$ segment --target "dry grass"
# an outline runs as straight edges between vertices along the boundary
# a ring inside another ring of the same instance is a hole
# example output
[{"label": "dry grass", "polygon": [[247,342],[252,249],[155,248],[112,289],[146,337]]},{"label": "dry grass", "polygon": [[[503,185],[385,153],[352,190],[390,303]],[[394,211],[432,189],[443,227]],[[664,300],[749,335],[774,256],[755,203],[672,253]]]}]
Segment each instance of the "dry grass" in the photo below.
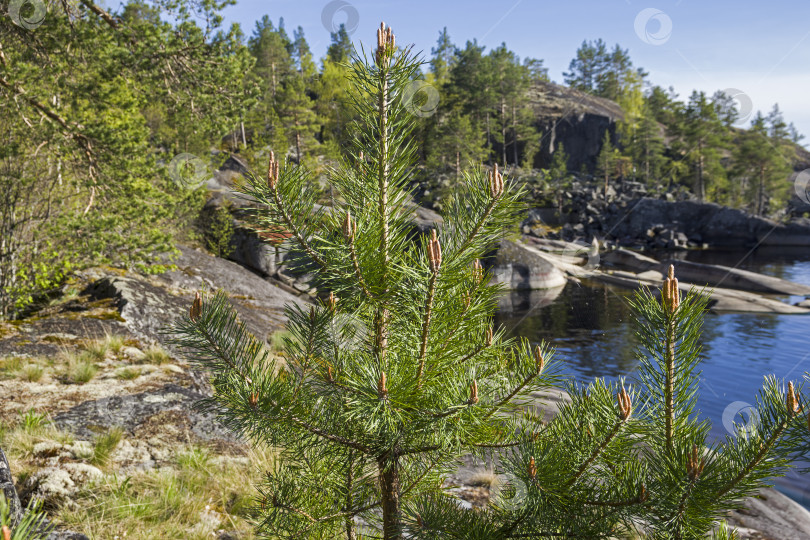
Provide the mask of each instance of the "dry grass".
[{"label": "dry grass", "polygon": [[115,375],[118,379],[123,380],[133,380],[141,375],[141,370],[136,367],[125,367],[118,370]]},{"label": "dry grass", "polygon": [[41,379],[44,374],[44,368],[39,365],[34,363],[30,363],[21,368],[19,372],[19,377],[24,380],[30,382],[37,382]]},{"label": "dry grass", "polygon": [[481,487],[492,488],[498,482],[497,475],[492,471],[483,471],[473,474],[469,481],[469,484],[476,487]]},{"label": "dry grass", "polygon": [[162,538],[200,540],[213,538],[218,530],[237,531],[239,538],[250,540],[257,538],[249,521],[249,510],[255,503],[256,491],[254,485],[259,479],[258,472],[272,466],[277,453],[268,449],[251,451],[248,464],[230,458],[217,458],[204,447],[190,447],[178,453],[173,467],[132,473],[128,476],[108,474],[100,481],[85,487],[75,499],[76,506],[60,513],[60,522],[97,540],[112,540],[116,538]]},{"label": "dry grass", "polygon": [[67,364],[65,374],[68,381],[78,384],[84,384],[91,380],[99,370],[93,361],[93,357],[84,352],[77,355],[71,354],[67,354]]},{"label": "dry grass", "polygon": [[158,346],[153,346],[144,351],[145,357],[143,361],[149,364],[160,365],[169,362],[171,359],[169,355],[162,348]]}]

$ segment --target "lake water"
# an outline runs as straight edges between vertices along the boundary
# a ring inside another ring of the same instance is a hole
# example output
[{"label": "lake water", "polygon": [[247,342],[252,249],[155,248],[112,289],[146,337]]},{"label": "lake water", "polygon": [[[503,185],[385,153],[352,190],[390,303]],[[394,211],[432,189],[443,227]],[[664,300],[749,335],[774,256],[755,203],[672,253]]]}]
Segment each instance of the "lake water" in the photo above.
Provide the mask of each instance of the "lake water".
[{"label": "lake water", "polygon": [[[728,433],[722,422],[736,416],[737,421],[747,419],[747,405],[752,404],[766,374],[775,374],[779,379],[801,381],[805,373],[810,372],[810,315],[710,314],[705,317],[698,409],[701,415],[712,421],[712,436],[722,437]],[[499,312],[495,320],[513,334],[537,341],[544,338],[556,347],[558,358],[564,360],[565,370],[580,382],[589,382],[595,377],[615,378],[634,374],[637,366],[630,313],[627,303],[632,291],[595,282],[584,282],[580,285],[569,283],[561,290],[511,296],[512,309]],[[691,261],[734,266],[810,285],[810,251],[792,251],[781,248],[749,252],[685,252],[677,255]],[[778,489],[810,508],[810,474],[802,475],[792,471],[788,476],[774,480]],[[796,302],[797,298],[780,297],[785,301]]]}]

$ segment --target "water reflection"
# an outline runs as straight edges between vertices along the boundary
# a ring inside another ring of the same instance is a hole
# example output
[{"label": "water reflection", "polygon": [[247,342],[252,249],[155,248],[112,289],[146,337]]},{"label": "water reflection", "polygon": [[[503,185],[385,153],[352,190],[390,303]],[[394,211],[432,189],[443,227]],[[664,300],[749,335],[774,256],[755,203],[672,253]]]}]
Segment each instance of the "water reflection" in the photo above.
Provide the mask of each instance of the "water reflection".
[{"label": "water reflection", "polygon": [[[546,294],[538,292],[528,295],[514,293],[504,302],[495,322],[514,336],[524,336],[532,341],[547,340],[555,346],[568,374],[580,382],[590,382],[595,377],[614,378],[633,375],[636,371],[635,342],[628,303],[632,291],[594,282],[570,283],[563,288]],[[753,404],[766,374],[774,374],[779,378],[798,380],[810,369],[810,316],[792,315],[732,314],[707,314],[702,341],[703,357],[698,406],[701,415],[712,420],[714,438],[727,435],[722,422],[723,413],[728,406],[737,401]],[[781,251],[776,254],[755,252],[737,266],[810,285],[810,253],[798,254]],[[792,473],[786,478],[775,480],[779,489],[810,507],[809,477]],[[737,265],[746,253],[725,252],[714,253],[688,252],[689,260],[731,266]]]}]

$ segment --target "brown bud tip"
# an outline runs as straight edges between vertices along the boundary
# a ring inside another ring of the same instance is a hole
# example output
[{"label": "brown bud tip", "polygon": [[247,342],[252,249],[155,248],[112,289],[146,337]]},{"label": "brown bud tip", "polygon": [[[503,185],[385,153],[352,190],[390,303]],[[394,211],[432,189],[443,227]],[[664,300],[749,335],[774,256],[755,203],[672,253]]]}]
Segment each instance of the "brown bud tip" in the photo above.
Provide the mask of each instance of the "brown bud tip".
[{"label": "brown bud tip", "polygon": [[473,276],[474,280],[478,283],[483,279],[483,269],[480,262],[477,258],[473,264]]},{"label": "brown bud tip", "polygon": [[538,374],[542,372],[544,365],[544,360],[541,347],[538,345],[535,349],[534,353],[536,368]]},{"label": "brown bud tip", "polygon": [[491,346],[493,341],[493,331],[492,327],[488,327],[486,331],[485,336],[485,340],[486,346]]},{"label": "brown bud tip", "polygon": [[631,413],[632,409],[632,405],[630,396],[626,390],[622,386],[622,388],[617,394],[617,400],[619,412],[618,413],[620,419],[624,421],[628,419]]},{"label": "brown bud tip", "polygon": [[687,473],[690,481],[695,481],[699,477],[703,470],[705,465],[703,458],[699,455],[699,451],[697,445],[693,445],[692,453],[687,459]]},{"label": "brown bud tip", "polygon": [[329,382],[333,382],[334,380],[333,371],[331,366],[327,366],[327,377],[326,377]]},{"label": "brown bud tip", "polygon": [[351,211],[347,211],[346,216],[343,223],[343,233],[345,238],[350,242],[353,240],[356,234],[357,226],[356,221],[352,219],[350,212]]},{"label": "brown bud tip", "polygon": [[670,279],[674,279],[674,265],[671,264],[668,269],[668,278]]},{"label": "brown bud tip", "polygon": [[537,470],[535,459],[532,455],[528,467],[528,471],[529,477],[533,480],[536,478]]},{"label": "brown bud tip", "polygon": [[475,380],[474,379],[470,386],[471,393],[470,400],[470,404],[474,404],[478,402],[479,401],[478,392],[477,381]]},{"label": "brown bud tip", "polygon": [[196,322],[201,314],[202,304],[201,296],[199,292],[195,292],[195,298],[190,309],[189,314],[191,320]]},{"label": "brown bud tip", "polygon": [[250,400],[249,400],[251,408],[255,409],[257,405],[258,401],[258,394],[255,392],[253,392],[250,397]]},{"label": "brown bud tip", "polygon": [[4,525],[3,524],[2,530],[3,540],[11,540],[11,532],[8,526]]},{"label": "brown bud tip", "polygon": [[387,396],[388,392],[386,383],[387,381],[385,372],[382,372],[380,377],[378,381],[378,395],[382,398]]},{"label": "brown bud tip", "polygon": [[329,297],[327,302],[327,306],[329,310],[333,313],[335,312],[337,299],[333,292],[330,291]]},{"label": "brown bud tip", "polygon": [[798,393],[795,391],[794,386],[792,381],[790,381],[788,386],[786,398],[786,402],[788,411],[791,415],[795,414],[799,412],[799,400]]},{"label": "brown bud tip", "polygon": [[431,232],[431,238],[428,243],[428,256],[432,273],[438,272],[442,261],[442,256],[441,247],[435,228]]},{"label": "brown bud tip", "polygon": [[503,182],[503,178],[502,174],[498,172],[498,167],[496,163],[490,172],[488,176],[489,182],[490,193],[493,199],[498,199],[502,195],[504,186]]},{"label": "brown bud tip", "polygon": [[643,503],[644,502],[646,502],[649,498],[649,494],[645,485],[643,484],[642,484],[639,491],[639,501]]},{"label": "brown bud tip", "polygon": [[275,160],[274,152],[271,151],[269,160],[267,177],[268,187],[271,189],[275,189],[277,185],[279,176],[279,162]]}]

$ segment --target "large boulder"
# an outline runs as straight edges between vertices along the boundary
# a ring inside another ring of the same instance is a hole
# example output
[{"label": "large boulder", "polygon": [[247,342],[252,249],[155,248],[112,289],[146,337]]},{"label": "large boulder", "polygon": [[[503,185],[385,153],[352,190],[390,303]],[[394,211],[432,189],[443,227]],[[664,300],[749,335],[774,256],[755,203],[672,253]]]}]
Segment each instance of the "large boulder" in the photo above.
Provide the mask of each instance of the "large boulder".
[{"label": "large boulder", "polygon": [[552,264],[548,260],[539,249],[532,247],[520,242],[505,239],[501,241],[493,262],[491,269],[493,283],[503,284],[509,290],[555,289],[566,284],[566,276]]}]

